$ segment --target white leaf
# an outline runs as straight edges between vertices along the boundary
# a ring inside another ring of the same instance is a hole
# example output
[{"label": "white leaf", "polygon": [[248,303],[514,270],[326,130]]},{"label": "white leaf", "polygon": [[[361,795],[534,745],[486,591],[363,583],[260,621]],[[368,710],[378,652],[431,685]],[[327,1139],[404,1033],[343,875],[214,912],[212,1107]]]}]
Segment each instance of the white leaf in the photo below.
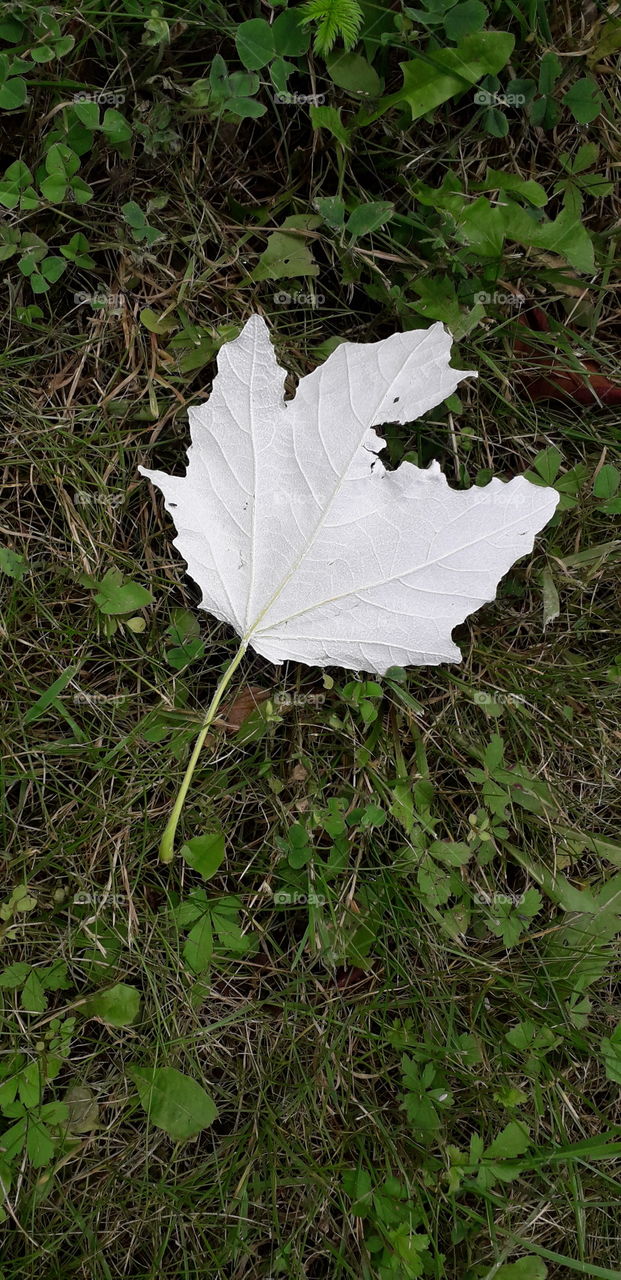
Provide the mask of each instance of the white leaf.
[{"label": "white leaf", "polygon": [[285,659],[383,674],[390,666],[461,661],[460,650],[451,642],[451,630],[494,595],[498,582],[516,560],[532,550],[535,534],[550,520],[560,496],[553,489],[534,485],[522,477],[460,492],[450,488],[436,461],[426,471],[406,462],[388,472],[377,456],[385,442],[372,428],[387,423],[408,423],[446,399],[469,372],[449,368],[451,338],[442,325],[395,335],[373,344],[342,343],[321,366],[300,381],[294,400],[284,402],[285,371],[277,364],[265,320],[253,315],[237,339],[222,346],[209,402],[189,410],[192,441],[185,478],[140,468],[161,490],[179,533],[174,542],[203,593],[201,607],[232,626],[259,654],[278,664]]}]

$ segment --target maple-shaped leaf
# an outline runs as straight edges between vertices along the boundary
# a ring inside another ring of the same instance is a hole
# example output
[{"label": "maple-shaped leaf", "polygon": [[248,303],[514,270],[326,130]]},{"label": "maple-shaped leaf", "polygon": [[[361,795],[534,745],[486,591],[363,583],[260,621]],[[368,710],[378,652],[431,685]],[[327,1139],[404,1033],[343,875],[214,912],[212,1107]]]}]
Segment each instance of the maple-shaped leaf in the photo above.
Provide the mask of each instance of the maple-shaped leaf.
[{"label": "maple-shaped leaf", "polygon": [[535,534],[550,520],[560,496],[553,489],[535,485],[523,477],[460,491],[450,488],[436,461],[426,470],[407,462],[388,472],[377,455],[386,443],[373,429],[383,424],[411,422],[446,399],[469,372],[450,368],[451,336],[440,323],[369,344],[342,343],[319,368],[300,380],[294,400],[284,401],[285,371],[277,363],[265,320],[253,315],[238,338],[222,346],[209,402],[189,410],[192,441],[185,478],[140,468],[161,490],[178,531],[174,542],[203,593],[201,607],[234,627],[245,643],[276,664],[288,658],[317,666],[332,665],[381,674],[391,667],[461,661],[450,631],[484,603],[493,600],[498,582],[516,560],[532,550]]}]

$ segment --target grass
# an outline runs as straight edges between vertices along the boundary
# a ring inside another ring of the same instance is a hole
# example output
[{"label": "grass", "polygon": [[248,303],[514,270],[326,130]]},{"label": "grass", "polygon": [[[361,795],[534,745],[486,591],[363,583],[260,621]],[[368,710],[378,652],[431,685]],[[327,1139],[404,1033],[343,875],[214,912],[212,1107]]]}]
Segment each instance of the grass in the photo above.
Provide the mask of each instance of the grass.
[{"label": "grass", "polygon": [[[421,183],[437,191],[446,173],[460,176],[471,204],[488,167],[541,183],[559,213],[560,154],[597,144],[595,168],[608,182],[615,174],[615,50],[582,64],[603,30],[534,6],[495,6],[487,25],[516,35],[511,70],[536,82],[543,54],[555,49],[572,78],[595,76],[606,104],[587,125],[563,109],[553,131],[514,111],[508,138],[487,136],[470,98],[452,99],[412,124],[402,103],[356,131],[346,150],[300,106],[274,105],[266,71],[258,98],[269,106],[261,120],[215,117],[187,105],[218,51],[238,71],[234,34],[252,6],[165,8],[168,33],[148,29],[146,8],[88,3],[57,15],[75,47],[36,72],[25,109],[0,113],[3,166],[20,157],[35,171],[60,105],[85,86],[122,88],[132,138],[115,151],[99,134],[80,159],[93,199],[5,212],[0,227],[37,233],[53,251],[82,231],[96,266],[72,266],[38,297],[12,258],[5,263],[0,391],[5,434],[1,542],[28,562],[2,577],[4,850],[0,1176],[6,1195],[2,1280],[229,1277],[329,1280],[531,1280],[621,1276],[618,1162],[621,1141],[618,958],[621,845],[618,840],[619,551],[613,497],[596,478],[620,457],[615,405],[531,399],[523,381],[552,350],[557,371],[574,369],[577,348],[614,381],[618,343],[615,258],[616,193],[585,196],[581,218],[595,244],[596,270],[582,273],[554,251],[506,239],[496,260],[453,238],[451,217],[421,201]],[[438,459],[454,486],[527,472],[561,487],[564,507],[485,607],[455,632],[463,664],[411,670],[366,689],[361,673],[269,664],[249,651],[237,675],[240,689],[269,690],[240,728],[219,720],[209,735],[182,817],[183,838],[222,831],[227,857],[205,880],[181,857],[168,870],[156,850],[205,710],[236,642],[230,629],[197,610],[199,594],[171,545],[174,529],[136,465],[180,471],[187,441],[187,407],[208,397],[218,345],[256,309],[269,317],[280,360],[296,379],[316,366],[330,337],[369,342],[455,312],[433,287],[429,315],[415,309],[417,282],[432,279],[453,284],[464,330],[454,364],[479,370],[479,381],[411,427],[387,429],[389,461]],[[252,280],[271,232],[336,193],[354,207],[389,200],[395,216],[356,242],[318,222],[305,233],[319,274]],[[205,1086],[218,1118],[189,1141],[175,1141],[140,1104],[134,1068],[171,1067]],[[202,888],[209,910],[233,896],[234,924],[201,973],[188,960],[189,915]],[[520,350],[520,310],[491,300],[469,327],[465,320],[477,292],[522,292],[555,326]],[[349,126],[361,104],[332,82],[321,55],[297,58],[299,92],[323,92]],[[114,616],[100,611],[96,586],[114,569],[153,598]],[[86,1001],[121,984],[140,993],[139,1015],[115,1025]],[[398,63],[426,45],[420,27],[373,57],[391,94],[400,84]],[[135,201],[161,236],[150,245],[133,237],[122,206]],[[203,645],[185,667],[169,656],[196,615]],[[124,304],[76,304],[73,295],[101,289]],[[275,294],[316,291],[321,305],[277,303]],[[11,1131],[22,1120],[29,1139],[20,1147]],[[31,32],[34,9],[17,10]]]}]

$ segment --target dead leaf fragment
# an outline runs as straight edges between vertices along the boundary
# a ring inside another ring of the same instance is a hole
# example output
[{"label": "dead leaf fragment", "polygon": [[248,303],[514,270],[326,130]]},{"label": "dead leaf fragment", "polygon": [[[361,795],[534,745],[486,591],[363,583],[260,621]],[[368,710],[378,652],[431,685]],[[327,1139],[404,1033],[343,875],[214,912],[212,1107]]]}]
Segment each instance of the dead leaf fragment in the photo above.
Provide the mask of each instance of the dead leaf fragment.
[{"label": "dead leaf fragment", "polygon": [[238,731],[246,719],[260,704],[271,697],[271,690],[258,686],[243,686],[237,693],[234,698],[223,706],[221,715],[216,718],[215,725],[230,732]]},{"label": "dead leaf fragment", "polygon": [[88,1133],[99,1128],[99,1105],[96,1100],[95,1093],[89,1086],[74,1085],[65,1092],[64,1100],[69,1109],[68,1128],[72,1134]]},{"label": "dead leaf fragment", "polygon": [[[587,406],[621,404],[621,385],[616,385],[600,372],[597,363],[591,360],[580,360],[583,372],[565,369],[555,351],[542,352],[538,346],[526,337],[515,339],[515,350],[528,357],[528,366],[518,374],[532,401],[548,400],[567,401]],[[518,323],[527,331],[546,333],[551,332],[549,318],[541,308],[534,307],[518,316]]]}]

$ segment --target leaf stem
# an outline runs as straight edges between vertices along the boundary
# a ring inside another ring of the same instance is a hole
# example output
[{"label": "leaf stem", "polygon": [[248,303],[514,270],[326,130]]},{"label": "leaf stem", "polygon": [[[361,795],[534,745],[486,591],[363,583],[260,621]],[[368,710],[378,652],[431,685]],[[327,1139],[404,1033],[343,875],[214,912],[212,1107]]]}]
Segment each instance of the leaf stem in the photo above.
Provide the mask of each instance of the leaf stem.
[{"label": "leaf stem", "polygon": [[248,640],[244,639],[235,655],[219,681],[208,709],[168,822],[161,839],[159,853],[161,862],[169,864],[173,861],[175,835],[183,806],[200,753],[223,696],[246,651]]}]

